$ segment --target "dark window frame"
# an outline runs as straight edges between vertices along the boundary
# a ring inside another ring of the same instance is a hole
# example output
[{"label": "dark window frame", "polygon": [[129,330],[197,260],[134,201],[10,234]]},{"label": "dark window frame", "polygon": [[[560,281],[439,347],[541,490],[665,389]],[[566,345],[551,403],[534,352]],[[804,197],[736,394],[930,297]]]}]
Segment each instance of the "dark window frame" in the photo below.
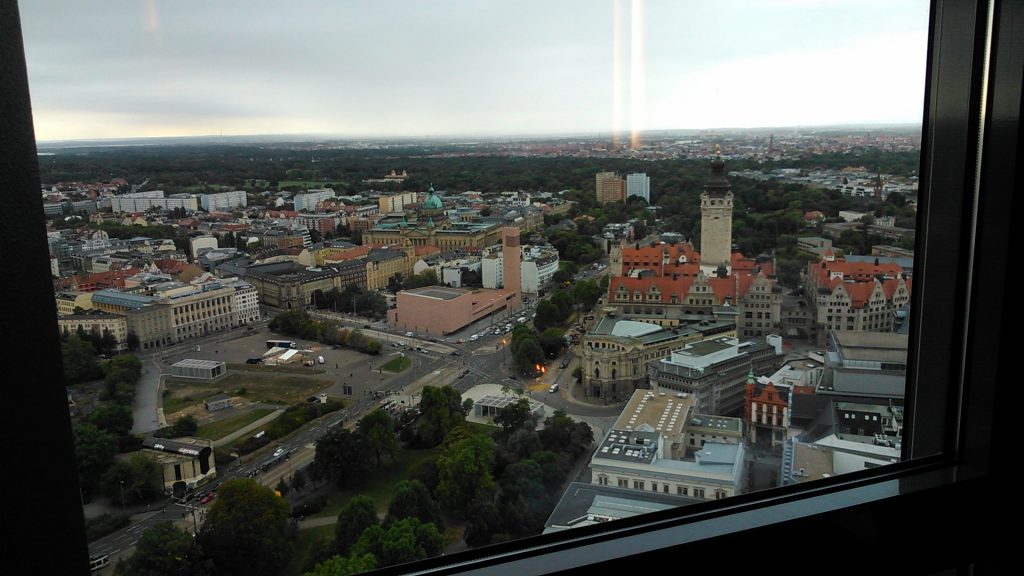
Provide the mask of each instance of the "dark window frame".
[{"label": "dark window frame", "polygon": [[[736,571],[764,566],[760,553],[781,528],[814,540],[790,551],[793,561],[828,560],[829,571],[925,573],[954,569],[996,567],[1011,555],[987,517],[1008,485],[1009,404],[995,400],[1015,382],[1011,367],[1013,337],[1004,316],[1012,249],[1010,231],[1014,218],[1013,193],[1023,179],[1016,159],[1020,146],[1023,7],[1020,2],[935,0],[931,17],[921,187],[930,191],[920,201],[921,221],[912,299],[910,373],[915,385],[908,389],[906,404],[909,425],[904,441],[905,455],[915,460],[799,486],[786,487],[563,533],[504,544],[409,565],[406,570],[516,574],[628,569],[641,560],[676,559],[690,569],[706,567]],[[13,498],[10,522],[18,526],[10,549],[29,551],[47,543],[61,553],[16,555],[14,573],[85,573],[88,564],[78,487],[66,474],[73,464],[70,424],[65,411],[59,362],[43,362],[33,367],[32,381],[11,388],[10,399],[24,406],[47,407],[24,425],[36,442],[14,442],[8,456],[33,476],[29,495]],[[5,269],[17,271],[4,287],[6,303],[49,301],[50,286],[38,189],[38,169],[16,1],[0,0],[0,132],[4,135],[0,160],[0,186],[8,202],[2,216],[9,240],[0,255]],[[50,358],[60,356],[53,307],[12,305],[7,311],[9,326],[23,327],[25,345]],[[914,555],[900,534],[927,535],[927,548]],[[828,538],[813,538],[821,529],[835,532]]]}]

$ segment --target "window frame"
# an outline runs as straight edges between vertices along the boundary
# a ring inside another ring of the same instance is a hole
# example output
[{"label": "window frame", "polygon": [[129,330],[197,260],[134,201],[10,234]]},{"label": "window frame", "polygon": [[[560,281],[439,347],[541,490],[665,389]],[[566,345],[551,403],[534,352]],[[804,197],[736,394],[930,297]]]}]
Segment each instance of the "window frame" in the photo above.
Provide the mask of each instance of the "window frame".
[{"label": "window frame", "polygon": [[[530,574],[628,567],[642,557],[684,558],[688,566],[762,567],[764,556],[735,553],[782,527],[808,536],[838,526],[843,537],[817,541],[802,556],[835,560],[840,553],[845,567],[829,565],[842,572],[885,566],[912,572],[997,563],[1011,553],[985,542],[993,531],[975,500],[995,504],[990,493],[1003,487],[1009,465],[994,456],[1010,437],[1008,402],[996,403],[997,392],[1012,384],[1009,323],[1003,320],[1011,261],[1012,192],[1023,179],[1015,158],[1021,146],[1020,132],[1023,5],[1014,2],[934,0],[931,13],[922,143],[920,219],[910,320],[912,333],[908,372],[904,456],[914,460],[798,486],[789,486],[585,528],[497,545],[403,566],[401,570],[431,573]],[[17,554],[14,573],[85,573],[88,559],[77,483],[66,474],[74,464],[70,422],[65,411],[59,362],[43,362],[33,367],[32,381],[11,390],[11,399],[26,406],[49,406],[26,426],[36,441],[11,442],[9,457],[33,472],[29,497],[14,498],[10,519],[19,526],[11,549],[33,550],[42,542],[62,545],[61,554]],[[0,99],[4,154],[0,155],[0,189],[7,191],[8,209],[1,213],[9,242],[0,255],[7,270],[22,270],[25,275],[3,286],[7,302],[33,302],[51,290],[38,192],[39,178],[17,1],[0,0]],[[50,358],[59,357],[55,310],[46,307],[9,306],[8,325],[24,327],[24,344]],[[926,555],[910,555],[891,539],[890,524],[932,536]],[[874,542],[880,547],[865,555],[850,552],[860,542]],[[962,522],[978,529],[950,530],[948,526]]]}]

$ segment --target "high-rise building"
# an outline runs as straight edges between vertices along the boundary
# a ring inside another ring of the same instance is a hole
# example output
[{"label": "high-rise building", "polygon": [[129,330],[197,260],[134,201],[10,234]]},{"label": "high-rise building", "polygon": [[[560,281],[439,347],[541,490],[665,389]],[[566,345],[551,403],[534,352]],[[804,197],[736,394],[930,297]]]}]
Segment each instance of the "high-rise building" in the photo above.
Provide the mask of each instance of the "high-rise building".
[{"label": "high-rise building", "polygon": [[725,162],[718,156],[712,163],[712,176],[701,195],[701,211],[702,215],[700,248],[701,268],[708,274],[720,266],[731,267],[733,195],[730,184],[725,177]]},{"label": "high-rise building", "polygon": [[644,173],[633,173],[626,176],[626,197],[638,196],[643,198],[646,202],[650,203],[650,178]]},{"label": "high-rise building", "polygon": [[601,204],[624,201],[625,197],[625,182],[616,172],[599,172],[595,178],[595,188],[597,201]]},{"label": "high-rise building", "polygon": [[502,232],[503,258],[503,278],[505,289],[515,291],[514,297],[507,302],[510,310],[517,310],[521,304],[521,263],[520,230],[515,227],[503,227]]}]

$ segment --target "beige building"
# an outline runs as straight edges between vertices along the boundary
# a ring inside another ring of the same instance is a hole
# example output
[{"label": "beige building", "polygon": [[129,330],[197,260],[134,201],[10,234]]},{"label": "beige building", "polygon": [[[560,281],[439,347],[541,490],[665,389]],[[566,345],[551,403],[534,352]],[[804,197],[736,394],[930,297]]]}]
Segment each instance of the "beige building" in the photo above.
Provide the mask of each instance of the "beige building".
[{"label": "beige building", "polygon": [[606,316],[581,340],[582,362],[582,383],[585,396],[606,398],[610,401],[618,401],[627,398],[638,388],[646,387],[648,379],[648,364],[668,356],[673,350],[680,349],[688,343],[715,336],[736,336],[736,327],[733,321],[708,321],[670,328],[665,328],[652,323],[632,321],[617,317],[616,310],[606,308]]},{"label": "beige building", "polygon": [[407,192],[399,194],[385,196],[378,199],[379,209],[381,213],[389,213],[402,211],[408,209],[414,204],[418,203],[418,194],[415,192]]},{"label": "beige building", "polygon": [[402,331],[411,331],[419,334],[442,336],[459,330],[473,322],[493,314],[512,310],[518,295],[516,291],[502,290],[470,290],[437,286],[432,286],[409,290],[405,290],[397,293],[396,308],[388,311],[388,325]]},{"label": "beige building", "polygon": [[180,498],[190,491],[207,484],[217,476],[212,441],[204,439],[187,437],[171,439],[148,437],[143,440],[142,454],[160,466],[162,481],[165,492]]},{"label": "beige building", "polygon": [[388,287],[388,280],[396,275],[406,278],[412,275],[413,267],[417,259],[411,248],[406,250],[386,249],[379,249],[371,250],[365,259],[366,273],[366,285],[369,290],[378,290]]},{"label": "beige building", "polygon": [[433,227],[428,225],[418,226],[379,225],[363,233],[362,239],[365,244],[427,246],[435,246],[442,250],[449,250],[463,248],[474,248],[481,249],[499,243],[501,238],[501,227],[494,225],[485,225],[463,222],[454,223],[448,228]]},{"label": "beige building", "polygon": [[355,259],[319,268],[309,268],[293,262],[282,262],[250,266],[246,272],[246,281],[252,284],[257,290],[262,303],[284,309],[301,309],[313,304],[316,292],[326,292],[333,288],[344,289],[349,283],[366,288],[366,263],[362,260]]},{"label": "beige building", "polygon": [[72,291],[60,291],[55,296],[58,315],[71,315],[75,313],[75,309],[89,310],[93,308],[92,301],[92,293],[88,292]]},{"label": "beige building", "polygon": [[127,350],[127,342],[128,324],[127,319],[124,315],[108,313],[96,310],[90,313],[61,315],[58,316],[58,327],[61,333],[74,334],[80,330],[95,337],[101,337],[105,331],[115,338],[117,343],[114,348],[117,352]]},{"label": "beige building", "polygon": [[166,304],[153,304],[142,308],[127,310],[125,314],[128,320],[128,326],[129,332],[135,335],[139,340],[139,350],[147,350],[157,347],[176,343],[173,316],[171,307]]},{"label": "beige building", "polygon": [[616,172],[600,172],[595,177],[595,188],[596,198],[599,204],[604,204],[624,201],[626,196],[626,186],[625,181]]}]

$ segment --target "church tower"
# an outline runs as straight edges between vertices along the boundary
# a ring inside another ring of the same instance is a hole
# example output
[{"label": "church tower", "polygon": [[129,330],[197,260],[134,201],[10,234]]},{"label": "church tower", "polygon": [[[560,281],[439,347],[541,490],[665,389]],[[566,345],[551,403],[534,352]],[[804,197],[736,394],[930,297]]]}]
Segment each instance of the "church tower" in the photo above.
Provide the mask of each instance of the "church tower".
[{"label": "church tower", "polygon": [[720,155],[711,162],[712,176],[701,195],[701,238],[700,242],[701,268],[711,272],[704,272],[709,275],[722,265],[731,270],[732,226],[733,198],[731,186],[725,176],[725,164]]}]

